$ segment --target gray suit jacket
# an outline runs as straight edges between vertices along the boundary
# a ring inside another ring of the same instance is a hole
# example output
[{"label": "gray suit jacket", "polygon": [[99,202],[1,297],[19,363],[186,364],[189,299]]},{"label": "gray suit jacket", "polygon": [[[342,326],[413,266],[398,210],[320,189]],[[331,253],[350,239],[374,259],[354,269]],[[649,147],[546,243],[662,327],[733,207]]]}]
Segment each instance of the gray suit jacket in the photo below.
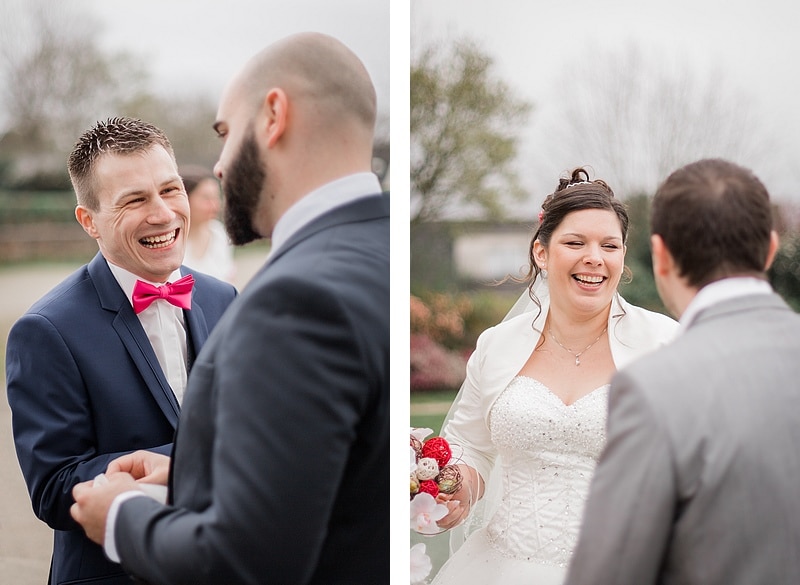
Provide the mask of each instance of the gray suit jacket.
[{"label": "gray suit jacket", "polygon": [[123,567],[140,580],[157,585],[320,584],[380,584],[389,582],[388,452],[389,448],[389,195],[369,196],[331,211],[299,230],[255,277],[232,304],[198,356],[189,379],[173,454],[171,497],[175,505],[165,507],[148,498],[134,498],[122,504],[114,532]]},{"label": "gray suit jacket", "polygon": [[800,364],[800,318],[775,294],[749,296],[722,302],[701,312],[685,333],[663,349],[640,360],[616,374],[610,392],[608,442],[593,479],[582,530],[567,580],[568,585],[600,584],[735,585],[800,583]]}]

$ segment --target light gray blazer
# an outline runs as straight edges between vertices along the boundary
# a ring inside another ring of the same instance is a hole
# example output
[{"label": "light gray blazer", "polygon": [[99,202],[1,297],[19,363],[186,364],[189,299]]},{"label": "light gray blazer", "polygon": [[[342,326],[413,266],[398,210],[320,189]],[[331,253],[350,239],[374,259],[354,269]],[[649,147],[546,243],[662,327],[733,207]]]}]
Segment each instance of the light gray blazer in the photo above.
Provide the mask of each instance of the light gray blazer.
[{"label": "light gray blazer", "polygon": [[800,319],[777,294],[748,296],[722,302],[701,312],[683,335],[669,345],[621,370],[612,381],[609,397],[608,441],[593,479],[582,530],[567,579],[568,585],[603,584],[719,585],[800,583]]}]

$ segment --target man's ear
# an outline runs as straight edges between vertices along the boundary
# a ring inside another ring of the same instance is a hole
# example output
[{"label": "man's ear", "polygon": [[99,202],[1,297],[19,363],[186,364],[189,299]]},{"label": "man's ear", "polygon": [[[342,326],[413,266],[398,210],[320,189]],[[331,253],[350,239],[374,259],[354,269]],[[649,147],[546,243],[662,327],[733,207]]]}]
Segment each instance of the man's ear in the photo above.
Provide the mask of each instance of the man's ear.
[{"label": "man's ear", "polygon": [[661,236],[657,234],[653,234],[650,239],[651,245],[651,254],[654,274],[661,276],[667,275],[673,269],[674,261]]},{"label": "man's ear", "polygon": [[75,216],[78,222],[83,228],[88,235],[95,239],[99,239],[99,234],[94,224],[93,215],[92,211],[80,205],[75,208]]},{"label": "man's ear", "polygon": [[768,270],[771,266],[774,260],[779,247],[779,237],[776,231],[772,230],[770,237],[770,244],[765,264],[764,271]]},{"label": "man's ear", "polygon": [[265,129],[268,147],[272,148],[277,142],[283,134],[286,128],[288,112],[288,98],[285,92],[279,88],[274,88],[269,90],[264,100],[262,109],[265,117]]}]

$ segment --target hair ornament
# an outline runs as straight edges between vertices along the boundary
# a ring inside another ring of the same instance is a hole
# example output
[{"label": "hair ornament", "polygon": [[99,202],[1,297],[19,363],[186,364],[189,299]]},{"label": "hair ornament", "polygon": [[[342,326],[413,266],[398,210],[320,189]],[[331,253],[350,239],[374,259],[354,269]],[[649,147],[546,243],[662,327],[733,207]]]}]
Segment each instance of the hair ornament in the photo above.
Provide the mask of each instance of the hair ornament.
[{"label": "hair ornament", "polygon": [[538,217],[539,223],[542,223],[544,215],[544,211],[542,210],[540,210],[538,214]]}]

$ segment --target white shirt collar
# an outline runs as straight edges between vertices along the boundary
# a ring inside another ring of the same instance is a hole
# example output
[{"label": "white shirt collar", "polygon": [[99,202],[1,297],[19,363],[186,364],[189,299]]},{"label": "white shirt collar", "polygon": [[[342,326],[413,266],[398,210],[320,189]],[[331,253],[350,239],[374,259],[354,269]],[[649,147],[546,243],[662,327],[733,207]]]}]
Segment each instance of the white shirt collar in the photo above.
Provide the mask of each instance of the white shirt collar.
[{"label": "white shirt collar", "polygon": [[[188,356],[185,321],[183,311],[178,307],[166,302],[154,302],[146,309],[136,315],[149,341],[161,368],[180,405],[187,382],[188,372],[187,364]],[[137,279],[156,286],[162,285],[165,283],[149,282],[128,271],[107,261],[109,267],[132,306],[132,294]],[[170,275],[168,281],[173,282],[181,277],[179,268]]]},{"label": "white shirt collar", "polygon": [[291,236],[313,220],[333,209],[349,203],[360,198],[381,193],[382,190],[376,174],[369,172],[349,175],[328,183],[312,191],[303,197],[288,209],[275,225],[271,240],[271,255],[285,243]]},{"label": "white shirt collar", "polygon": [[[155,286],[159,286],[165,284],[165,282],[153,282],[141,278],[127,270],[112,263],[106,259],[109,268],[132,306],[132,296],[134,287],[137,280],[141,280]],[[170,276],[167,282],[173,282],[181,278],[181,274],[180,269],[176,269]]]},{"label": "white shirt collar", "polygon": [[696,318],[701,311],[720,302],[740,297],[757,294],[769,294],[773,292],[771,285],[765,280],[753,277],[732,277],[713,282],[700,289],[687,307],[680,319],[680,333],[684,332]]}]

